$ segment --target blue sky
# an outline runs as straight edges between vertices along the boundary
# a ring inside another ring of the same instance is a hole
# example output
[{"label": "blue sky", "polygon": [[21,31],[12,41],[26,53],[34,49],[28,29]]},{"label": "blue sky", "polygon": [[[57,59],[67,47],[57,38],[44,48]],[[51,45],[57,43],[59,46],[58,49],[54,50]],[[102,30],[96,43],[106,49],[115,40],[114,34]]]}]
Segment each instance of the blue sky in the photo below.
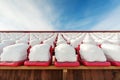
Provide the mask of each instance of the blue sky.
[{"label": "blue sky", "polygon": [[0,0],[0,30],[120,30],[120,0]]}]

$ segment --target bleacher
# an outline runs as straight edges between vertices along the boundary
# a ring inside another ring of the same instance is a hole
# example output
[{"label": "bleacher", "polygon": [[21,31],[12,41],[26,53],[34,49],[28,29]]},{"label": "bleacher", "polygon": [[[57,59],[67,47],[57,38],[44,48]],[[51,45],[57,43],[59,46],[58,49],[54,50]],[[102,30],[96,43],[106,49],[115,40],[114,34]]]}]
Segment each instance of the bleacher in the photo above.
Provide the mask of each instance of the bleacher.
[{"label": "bleacher", "polygon": [[120,31],[1,31],[0,34],[0,79],[3,80],[69,80],[119,80],[120,73],[119,68],[120,70],[120,52],[119,54],[120,46]]}]

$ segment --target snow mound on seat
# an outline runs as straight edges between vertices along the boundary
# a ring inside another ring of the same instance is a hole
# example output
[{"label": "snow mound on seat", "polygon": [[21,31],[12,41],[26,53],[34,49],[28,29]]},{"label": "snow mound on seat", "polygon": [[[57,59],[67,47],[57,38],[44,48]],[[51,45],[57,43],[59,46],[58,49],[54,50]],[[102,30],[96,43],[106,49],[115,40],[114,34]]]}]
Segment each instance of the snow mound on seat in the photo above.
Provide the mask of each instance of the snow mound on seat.
[{"label": "snow mound on seat", "polygon": [[63,44],[67,44],[67,43],[64,39],[60,39],[59,41],[58,39],[56,45]]},{"label": "snow mound on seat", "polygon": [[58,62],[63,62],[68,61],[69,62],[73,62],[77,61],[76,52],[75,54],[75,49],[71,46],[67,44],[60,44],[56,47],[55,48],[55,56]]},{"label": "snow mound on seat", "polygon": [[2,42],[0,44],[0,56],[3,51],[3,48],[7,46],[15,44],[15,41],[13,40],[2,40]]},{"label": "snow mound on seat", "polygon": [[116,44],[105,43],[101,45],[101,47],[104,52],[104,53],[109,61],[120,61],[120,46]]},{"label": "snow mound on seat", "polygon": [[46,44],[38,44],[40,45],[36,45],[31,48],[29,56],[29,61],[49,61],[50,59],[50,50],[49,52],[50,48],[50,45]]},{"label": "snow mound on seat", "polygon": [[30,46],[34,46],[35,45],[40,44],[41,41],[37,39],[33,39],[35,40],[30,40],[29,44],[30,42]]},{"label": "snow mound on seat", "polygon": [[108,41],[114,44],[118,44],[119,46],[120,42],[120,39],[118,34],[114,34],[114,36],[110,39]]},{"label": "snow mound on seat", "polygon": [[8,45],[12,45],[16,43],[15,42],[14,40],[3,40],[2,43],[4,43]]},{"label": "snow mound on seat", "polygon": [[103,52],[98,46],[91,44],[81,44],[80,48],[80,52],[79,50],[81,57],[81,59],[87,61],[93,62],[96,61],[102,61],[100,62],[105,61],[106,61],[106,58]]},{"label": "snow mound on seat", "polygon": [[63,37],[59,34],[58,37],[56,45],[63,44],[63,43],[66,44],[67,44],[67,43]]},{"label": "snow mound on seat", "polygon": [[54,43],[53,45],[54,39],[53,38],[49,38],[49,39],[43,41],[43,43],[47,44],[53,47],[54,47]]},{"label": "snow mound on seat", "polygon": [[96,44],[92,37],[88,34],[87,33],[84,39],[83,38],[83,43],[94,44]]},{"label": "snow mound on seat", "polygon": [[77,39],[72,39],[71,38],[70,43],[74,48],[78,47],[78,46],[80,43],[81,42]]},{"label": "snow mound on seat", "polygon": [[28,40],[23,40],[25,39],[21,40],[23,39],[19,40],[16,40],[16,43],[24,43],[28,44]]},{"label": "snow mound on seat", "polygon": [[21,44],[16,44],[8,46],[3,48],[3,53],[1,55],[1,61],[21,61],[26,59],[27,57],[27,53],[28,45],[27,44],[19,43]]},{"label": "snow mound on seat", "polygon": [[0,43],[0,55],[1,57],[1,53],[3,52],[3,48],[7,45],[4,43]]},{"label": "snow mound on seat", "polygon": [[75,38],[77,39],[72,39],[71,38],[70,43],[74,48],[78,47],[78,44],[79,46],[82,42],[82,39],[80,38]]}]

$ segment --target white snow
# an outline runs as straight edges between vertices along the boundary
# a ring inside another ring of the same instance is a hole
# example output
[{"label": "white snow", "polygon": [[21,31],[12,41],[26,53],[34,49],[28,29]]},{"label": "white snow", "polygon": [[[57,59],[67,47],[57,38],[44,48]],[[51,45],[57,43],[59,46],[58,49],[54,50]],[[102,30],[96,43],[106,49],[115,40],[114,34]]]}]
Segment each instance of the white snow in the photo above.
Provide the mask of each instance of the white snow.
[{"label": "white snow", "polygon": [[98,46],[91,44],[81,44],[80,47],[80,52],[79,50],[82,60],[83,60],[92,62],[97,61],[103,62],[106,61],[106,58],[103,52]]},{"label": "white snow", "polygon": [[104,53],[109,61],[120,61],[120,46],[115,44],[105,43],[101,45],[102,49],[104,52]]},{"label": "white snow", "polygon": [[50,45],[46,44],[39,44],[34,46],[30,49],[29,60],[30,61],[49,61],[50,57]]},{"label": "white snow", "polygon": [[19,43],[20,44],[16,44],[8,46],[3,48],[3,53],[1,55],[1,61],[21,61],[26,59],[27,57],[27,53],[28,45],[27,44]]},{"label": "white snow", "polygon": [[58,62],[63,62],[68,61],[69,62],[73,62],[77,61],[76,52],[75,54],[75,49],[71,46],[67,44],[60,44],[56,47],[55,48],[55,56]]}]

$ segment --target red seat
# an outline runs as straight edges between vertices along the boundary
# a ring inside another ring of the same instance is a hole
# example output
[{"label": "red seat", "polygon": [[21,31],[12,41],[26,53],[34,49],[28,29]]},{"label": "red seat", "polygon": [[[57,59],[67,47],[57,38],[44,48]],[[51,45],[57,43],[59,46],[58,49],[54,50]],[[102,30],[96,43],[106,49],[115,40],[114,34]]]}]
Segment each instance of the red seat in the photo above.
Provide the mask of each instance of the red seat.
[{"label": "red seat", "polygon": [[[54,50],[51,45],[49,52],[50,50],[50,60],[48,61],[29,61],[29,59],[24,62],[24,65],[27,66],[49,66],[52,62],[52,54],[54,51]],[[30,52],[30,49],[29,50]],[[29,55],[28,54],[28,56],[29,56]]]},{"label": "red seat", "polygon": [[[78,52],[78,56],[80,63],[86,66],[100,66],[98,67],[110,66],[111,64],[111,63],[107,61],[105,62],[96,62],[98,61],[92,62],[86,61],[81,59],[80,53],[81,52],[77,51]],[[97,45],[100,47],[101,49],[101,45]]]},{"label": "red seat", "polygon": [[116,66],[120,66],[120,62],[118,61],[110,61],[111,65]]},{"label": "red seat", "polygon": [[[19,66],[24,65],[24,62],[25,60],[21,61],[0,61],[0,66]],[[27,50],[27,55],[28,55],[31,47],[30,46]]]},{"label": "red seat", "polygon": [[77,45],[79,46],[74,49],[77,51],[81,50],[80,49],[80,45]]},{"label": "red seat", "polygon": [[88,66],[100,66],[98,67],[110,66],[111,65],[110,62],[90,62],[82,60],[80,61],[83,65]]},{"label": "red seat", "polygon": [[26,66],[49,66],[51,63],[51,61],[25,61],[24,64]]},{"label": "red seat", "polygon": [[75,62],[58,62],[56,58],[55,59],[54,65],[57,67],[75,67],[80,66],[80,64],[77,56],[77,61]]},{"label": "red seat", "polygon": [[57,67],[73,67],[80,66],[79,62],[78,61],[76,62],[59,62],[55,61],[54,65]]},{"label": "red seat", "polygon": [[16,66],[20,66],[24,64],[24,61],[8,61],[10,62],[5,61],[1,61],[0,64],[0,66],[14,66],[12,67]]}]

